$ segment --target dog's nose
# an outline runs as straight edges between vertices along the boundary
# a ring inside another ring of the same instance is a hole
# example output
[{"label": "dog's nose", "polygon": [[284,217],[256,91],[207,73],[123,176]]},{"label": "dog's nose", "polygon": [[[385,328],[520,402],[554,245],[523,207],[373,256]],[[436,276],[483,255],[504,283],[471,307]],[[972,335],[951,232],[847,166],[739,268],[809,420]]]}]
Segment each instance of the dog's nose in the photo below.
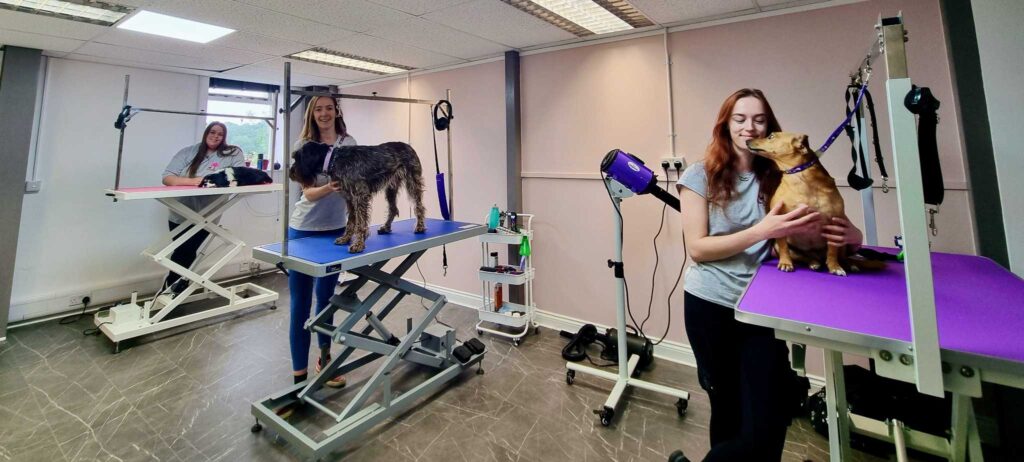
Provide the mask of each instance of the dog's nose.
[{"label": "dog's nose", "polygon": [[751,139],[746,141],[746,144],[748,148],[751,148],[752,146],[751,144],[754,140]]}]

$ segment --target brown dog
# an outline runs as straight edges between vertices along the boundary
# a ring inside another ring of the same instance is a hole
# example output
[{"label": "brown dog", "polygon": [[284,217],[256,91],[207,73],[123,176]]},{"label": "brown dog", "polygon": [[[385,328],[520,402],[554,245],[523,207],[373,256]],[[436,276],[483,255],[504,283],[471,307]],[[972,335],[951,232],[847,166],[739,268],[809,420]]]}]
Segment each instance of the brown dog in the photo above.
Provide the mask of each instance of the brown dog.
[{"label": "brown dog", "polygon": [[752,153],[772,160],[783,173],[780,185],[772,197],[769,206],[773,209],[779,202],[783,204],[781,214],[792,210],[801,204],[806,204],[822,215],[822,224],[810,233],[776,239],[775,244],[779,258],[778,269],[787,272],[794,271],[793,261],[805,262],[812,270],[820,270],[823,258],[830,273],[839,276],[846,276],[844,264],[854,272],[865,266],[863,260],[855,264],[847,259],[846,246],[829,246],[821,231],[821,227],[830,222],[833,217],[845,218],[844,203],[833,179],[818,160],[817,153],[810,148],[807,135],[777,131],[766,138],[750,140],[746,143]]}]

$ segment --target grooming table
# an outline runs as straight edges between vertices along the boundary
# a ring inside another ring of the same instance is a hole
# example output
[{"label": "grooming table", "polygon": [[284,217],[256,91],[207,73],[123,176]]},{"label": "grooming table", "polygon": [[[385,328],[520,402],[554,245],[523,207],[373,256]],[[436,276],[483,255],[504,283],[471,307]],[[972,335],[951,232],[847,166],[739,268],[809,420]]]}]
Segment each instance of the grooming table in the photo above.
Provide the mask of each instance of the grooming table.
[{"label": "grooming table", "polygon": [[[220,188],[202,188],[191,186],[165,186],[106,190],[106,194],[117,201],[156,200],[183,217],[185,221],[173,230],[162,234],[156,242],[141,253],[151,258],[157,263],[191,282],[179,295],[160,294],[152,300],[140,305],[134,295],[130,303],[117,306],[108,311],[95,313],[94,323],[114,344],[114,353],[118,352],[121,341],[262,304],[276,302],[278,293],[257,285],[248,283],[225,287],[211,280],[214,275],[242,250],[245,243],[217,222],[220,216],[235,203],[248,195],[282,191],[282,184],[261,185]],[[201,274],[194,271],[204,260],[213,260],[213,255],[204,257],[200,254],[190,268],[185,268],[170,260],[174,250],[201,230],[210,232],[205,245],[218,238],[229,243],[228,250],[207,270]],[[182,304],[217,297],[225,298],[228,304],[192,314],[169,318],[169,314]],[[192,210],[179,201],[180,197],[217,196],[213,202],[198,212]],[[180,228],[193,225],[179,237],[173,238]]]},{"label": "grooming table", "polygon": [[[900,263],[890,262],[884,271],[859,273],[843,278],[802,268],[791,274],[776,270],[776,260],[763,263],[738,303],[736,318],[741,321],[774,329],[778,338],[798,343],[819,346],[825,350],[825,362],[830,450],[832,461],[849,459],[849,430],[896,443],[899,451],[901,444],[957,461],[963,461],[968,448],[971,462],[981,460],[981,450],[969,397],[981,397],[981,382],[991,382],[1024,389],[1024,343],[1020,339],[1020,332],[1024,332],[1024,281],[987,258],[932,252],[931,257],[935,291],[935,304],[944,388],[953,394],[952,436],[948,439],[906,429],[897,422],[883,423],[847,412],[843,374],[842,352],[872,357],[878,375],[915,383],[914,360],[904,268]],[[897,249],[878,249],[894,253]]]},{"label": "grooming table", "polygon": [[[428,249],[485,234],[486,228],[482,225],[432,219],[426,219],[427,232],[414,234],[415,219],[393,222],[392,234],[378,235],[375,226],[370,227],[365,252],[349,254],[347,246],[333,244],[337,236],[322,235],[288,240],[288,255],[283,257],[280,243],[256,247],[253,253],[255,258],[315,277],[345,271],[358,275],[340,294],[333,295],[329,306],[306,321],[305,327],[312,332],[326,334],[343,347],[318,375],[253,403],[251,411],[257,422],[251,430],[259,432],[264,422],[304,454],[316,459],[324,458],[332,451],[360,437],[364,432],[385,420],[403,413],[420,399],[436,392],[466,369],[482,360],[483,352],[471,356],[464,364],[452,357],[452,350],[458,343],[453,329],[431,324],[446,303],[444,296],[402,279],[403,275]],[[331,409],[320,393],[328,379],[357,369],[378,359],[382,360],[372,376],[360,385],[349,384],[346,393],[352,397],[341,411]],[[410,318],[405,336],[392,334],[381,321],[409,294],[420,296],[432,303],[422,321],[413,326]],[[303,404],[327,415],[332,425],[314,432],[324,438],[318,439],[294,424],[279,417],[274,410],[296,403]],[[391,374],[403,360],[434,369],[429,378],[400,394],[393,394]],[[359,299],[357,292],[371,281],[377,285],[365,299]],[[396,294],[378,311],[370,311],[391,290]],[[382,270],[389,259],[404,257],[390,273]],[[336,326],[328,322],[338,310],[348,315]],[[347,359],[357,350],[365,350],[366,354],[351,360]],[[357,323],[364,320],[365,326],[357,329]]]}]

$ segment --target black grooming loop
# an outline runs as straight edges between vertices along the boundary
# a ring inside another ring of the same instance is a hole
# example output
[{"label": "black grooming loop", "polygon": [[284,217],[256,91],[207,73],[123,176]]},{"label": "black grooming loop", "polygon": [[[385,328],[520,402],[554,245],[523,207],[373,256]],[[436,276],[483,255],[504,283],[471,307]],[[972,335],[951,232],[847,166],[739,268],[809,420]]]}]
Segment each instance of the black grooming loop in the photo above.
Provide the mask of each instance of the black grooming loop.
[{"label": "black grooming loop", "polygon": [[[447,130],[451,122],[454,118],[452,104],[446,100],[440,100],[433,106],[433,124],[436,130],[441,131]],[[438,115],[439,111],[442,115]]]},{"label": "black grooming loop", "polygon": [[122,110],[118,115],[116,120],[114,124],[115,129],[123,130],[132,117],[140,112],[139,110],[133,110],[130,105],[125,105]]},{"label": "black grooming loop", "polygon": [[[867,169],[867,157],[866,152],[862,152],[860,144],[855,142],[855,136],[853,126],[848,124],[844,128],[851,141],[851,157],[854,165],[848,175],[848,183],[856,190],[863,190],[873,185],[873,180],[869,177]],[[872,97],[866,85],[863,89],[863,96],[866,101],[871,124],[873,149],[875,153],[875,160],[879,168],[882,179],[882,193],[888,193],[889,189],[888,183],[889,179],[880,147],[876,116]],[[851,101],[857,93],[861,86],[854,82],[849,85],[845,93],[846,113],[848,117],[852,117],[857,111],[857,106],[850,108]],[[861,175],[857,175],[856,170],[858,159],[861,166]]]},{"label": "black grooming loop", "polygon": [[904,100],[905,107],[912,113],[918,115],[918,145],[921,164],[922,181],[925,203],[929,205],[929,227],[933,236],[938,234],[934,216],[938,213],[941,204],[944,198],[944,187],[936,137],[937,125],[939,120],[937,113],[940,103],[932,94],[929,88],[912,85],[912,89],[906,96]]}]

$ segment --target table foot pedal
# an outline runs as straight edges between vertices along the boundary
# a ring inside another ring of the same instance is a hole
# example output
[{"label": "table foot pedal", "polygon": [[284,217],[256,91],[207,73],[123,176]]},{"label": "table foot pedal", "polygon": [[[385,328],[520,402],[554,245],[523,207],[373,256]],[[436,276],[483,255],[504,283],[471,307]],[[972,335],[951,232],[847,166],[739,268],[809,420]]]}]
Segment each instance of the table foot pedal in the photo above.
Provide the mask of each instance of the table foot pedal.
[{"label": "table foot pedal", "polygon": [[471,354],[479,354],[485,351],[486,347],[484,343],[479,340],[475,338],[472,338],[462,344],[473,353]]}]

